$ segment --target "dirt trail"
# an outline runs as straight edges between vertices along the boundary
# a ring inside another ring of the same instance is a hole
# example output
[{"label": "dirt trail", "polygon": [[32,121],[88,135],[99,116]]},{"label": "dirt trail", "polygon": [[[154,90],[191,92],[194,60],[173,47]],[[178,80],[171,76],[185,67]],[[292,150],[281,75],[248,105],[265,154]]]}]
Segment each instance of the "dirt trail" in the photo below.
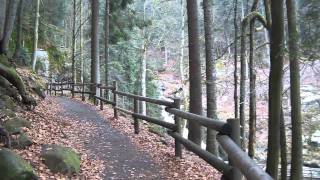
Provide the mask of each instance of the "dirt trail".
[{"label": "dirt trail", "polygon": [[146,152],[138,151],[136,147],[130,142],[129,138],[122,134],[117,130],[111,127],[108,122],[99,115],[97,111],[92,106],[80,103],[74,100],[63,97],[57,97],[56,99],[64,110],[63,115],[64,116],[68,117],[80,122],[88,122],[92,123],[98,127],[95,132],[88,132],[88,140],[86,143],[85,147],[93,153],[96,159],[103,160],[105,163],[104,179],[165,179],[158,174],[161,169],[151,158]]}]

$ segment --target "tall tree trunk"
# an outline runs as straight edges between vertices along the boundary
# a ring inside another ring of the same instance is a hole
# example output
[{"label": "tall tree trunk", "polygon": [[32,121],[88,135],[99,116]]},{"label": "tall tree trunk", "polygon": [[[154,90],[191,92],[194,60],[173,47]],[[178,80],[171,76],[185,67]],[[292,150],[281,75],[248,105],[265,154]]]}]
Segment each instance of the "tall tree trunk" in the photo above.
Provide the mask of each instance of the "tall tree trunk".
[{"label": "tall tree trunk", "polygon": [[17,58],[19,55],[21,50],[22,44],[22,31],[23,27],[22,29],[23,24],[22,26],[23,18],[23,6],[24,6],[23,4],[24,0],[20,0],[19,3],[18,7],[17,20],[17,35],[15,51],[14,56],[15,57]]},{"label": "tall tree trunk", "polygon": [[35,70],[36,64],[36,54],[38,42],[38,34],[39,20],[40,16],[39,11],[40,4],[40,0],[36,0],[36,4],[35,21],[34,27],[33,46],[32,63],[32,70],[36,71]]},{"label": "tall tree trunk", "polygon": [[281,107],[280,125],[280,136],[281,158],[281,180],[286,180],[287,178],[287,146],[286,139],[285,126],[283,110],[283,107]]},{"label": "tall tree trunk", "polygon": [[[200,59],[199,38],[199,32],[198,9],[198,4],[196,0],[187,0],[187,6],[188,26],[189,48],[189,70],[190,92],[189,90],[190,96],[190,112],[192,113],[202,115],[202,95],[201,72],[201,63]],[[189,131],[188,138],[195,143],[199,145],[201,144],[201,126],[196,122],[189,122]]]},{"label": "tall tree trunk", "polygon": [[6,4],[7,4],[6,0],[0,0],[0,5],[1,3],[0,10],[0,43],[3,37],[3,33],[5,25],[6,13]]},{"label": "tall tree trunk", "polygon": [[291,179],[294,180],[302,179],[302,168],[303,164],[302,149],[303,145],[302,143],[301,110],[300,84],[300,79],[299,56],[299,35],[297,27],[297,21],[296,4],[295,0],[286,0],[287,12],[288,25],[289,41],[289,48],[290,70],[290,93],[291,111],[292,133],[292,149],[291,158],[292,162],[291,167]]},{"label": "tall tree trunk", "polygon": [[[254,33],[255,19],[250,20],[250,33],[249,42],[250,46],[249,51],[249,78],[250,76],[249,95],[249,132],[248,153],[251,158],[253,158],[255,153],[255,149],[256,129],[256,79],[255,67],[254,54]],[[256,11],[259,0],[255,0],[252,5],[251,12]]]},{"label": "tall tree trunk", "polygon": [[271,46],[270,47],[270,59],[271,63],[269,79],[269,105],[268,136],[267,166],[266,170],[274,179],[278,179],[279,149],[280,151],[280,114],[281,116],[282,82],[283,75],[282,71],[283,69],[284,47],[284,12],[283,10],[284,0],[271,0],[271,13],[272,23],[270,37]]},{"label": "tall tree trunk", "polygon": [[[142,56],[140,66],[140,78],[141,92],[141,96],[146,96],[146,80],[147,73],[146,75],[147,63],[146,61],[147,57],[147,40],[148,42],[145,26],[142,31],[142,35],[144,39],[144,41],[142,47]],[[141,114],[146,115],[146,102],[144,101],[140,101],[140,108]],[[144,13],[143,14],[143,19],[145,23],[146,21],[146,6],[148,1],[146,0],[145,0],[143,6],[144,6],[143,9]]]},{"label": "tall tree trunk", "polygon": [[72,51],[72,58],[71,56],[72,62],[72,82],[75,83],[76,83],[76,68],[75,57],[76,35],[76,0],[73,0],[73,16],[72,25],[73,23],[72,28],[72,43],[71,47]]},{"label": "tall tree trunk", "polygon": [[[109,84],[109,10],[109,5],[110,1],[108,0],[106,0],[105,13],[105,83],[107,87]],[[106,98],[109,98],[109,91],[107,90],[106,89],[105,94]]]},{"label": "tall tree trunk", "polygon": [[239,109],[238,102],[238,59],[237,61],[238,57],[238,0],[235,0],[234,3],[234,117],[237,118],[238,118],[238,107]]},{"label": "tall tree trunk", "polygon": [[11,36],[13,30],[16,13],[18,4],[18,0],[10,0],[6,9],[6,16],[4,25],[3,30],[3,35],[1,40],[0,41],[0,54],[6,54],[8,50],[9,43]]},{"label": "tall tree trunk", "polygon": [[[91,6],[92,13],[92,17],[91,36],[91,83],[98,84],[100,81],[100,76],[99,71],[100,73],[99,64],[99,0],[92,0],[92,8]],[[91,95],[95,95],[97,94],[97,90],[93,85],[91,88]]]},{"label": "tall tree trunk", "polygon": [[[213,24],[212,15],[212,0],[203,0],[204,20],[205,38],[206,60],[206,80],[207,102],[207,117],[215,119],[217,119],[216,85],[216,72],[214,55],[213,44],[214,41],[212,31],[213,27],[212,22]],[[217,132],[209,128],[207,130],[207,142],[206,150],[216,155],[218,155],[218,150],[216,138],[216,134]]]},{"label": "tall tree trunk", "polygon": [[79,10],[80,11],[79,14],[80,14],[79,17],[79,25],[80,23],[79,32],[79,49],[80,65],[80,79],[81,83],[84,83],[84,67],[83,50],[83,32],[82,15],[82,4],[83,6],[82,0],[80,0],[79,7],[80,5]]}]

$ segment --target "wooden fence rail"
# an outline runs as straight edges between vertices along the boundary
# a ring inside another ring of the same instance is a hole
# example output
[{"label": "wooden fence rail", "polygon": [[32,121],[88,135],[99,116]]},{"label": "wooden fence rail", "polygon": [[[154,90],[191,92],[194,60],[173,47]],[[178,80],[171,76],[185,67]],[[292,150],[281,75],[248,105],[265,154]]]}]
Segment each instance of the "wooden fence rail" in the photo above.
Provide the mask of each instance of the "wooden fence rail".
[{"label": "wooden fence rail", "polygon": [[[222,179],[239,180],[243,178],[243,174],[248,180],[269,180],[273,179],[251,159],[240,147],[240,124],[239,119],[229,119],[225,122],[191,113],[182,111],[180,109],[181,100],[175,98],[174,101],[167,101],[146,97],[119,91],[117,88],[117,83],[115,80],[112,86],[105,86],[100,84],[86,83],[81,84],[69,83],[51,83],[47,84],[47,93],[51,95],[53,90],[57,96],[57,90],[62,96],[64,91],[70,91],[73,96],[80,93],[83,101],[85,100],[85,95],[88,95],[94,99],[94,104],[97,105],[96,101],[100,101],[100,108],[102,111],[104,107],[104,103],[112,105],[114,112],[114,118],[118,118],[118,110],[133,117],[134,121],[134,133],[138,134],[140,130],[139,125],[139,121],[142,120],[155,124],[168,129],[168,134],[175,139],[175,156],[182,158],[182,145],[203,159],[223,174]],[[181,119],[196,122],[207,128],[210,128],[218,132],[217,139],[221,146],[228,155],[229,160],[229,164],[226,163],[218,157],[211,153],[201,148],[200,146],[185,138],[181,134]],[[143,101],[159,105],[164,106],[166,111],[174,115],[174,124],[160,120],[156,118],[145,115],[139,113],[139,101]],[[118,96],[124,96],[133,99],[133,111],[119,107],[117,100]],[[112,100],[105,96],[103,90],[112,92],[113,96]],[[86,90],[86,86],[89,90],[92,85],[97,90],[93,92]],[[80,87],[81,89],[77,91],[76,87]]]}]

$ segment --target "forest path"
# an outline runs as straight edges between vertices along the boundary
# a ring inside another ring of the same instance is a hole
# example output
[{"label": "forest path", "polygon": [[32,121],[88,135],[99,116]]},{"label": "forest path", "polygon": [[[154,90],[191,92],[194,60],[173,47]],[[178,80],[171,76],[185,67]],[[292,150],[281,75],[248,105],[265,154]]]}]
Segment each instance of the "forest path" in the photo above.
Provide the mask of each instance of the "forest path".
[{"label": "forest path", "polygon": [[129,138],[110,126],[107,120],[100,116],[94,107],[65,97],[57,97],[56,99],[64,111],[62,115],[76,121],[93,123],[97,128],[95,132],[88,132],[88,140],[85,145],[85,148],[92,152],[97,157],[93,157],[99,160],[103,160],[105,164],[104,179],[163,179],[158,173],[161,169],[151,158],[146,152],[138,151],[136,147],[131,143]]}]

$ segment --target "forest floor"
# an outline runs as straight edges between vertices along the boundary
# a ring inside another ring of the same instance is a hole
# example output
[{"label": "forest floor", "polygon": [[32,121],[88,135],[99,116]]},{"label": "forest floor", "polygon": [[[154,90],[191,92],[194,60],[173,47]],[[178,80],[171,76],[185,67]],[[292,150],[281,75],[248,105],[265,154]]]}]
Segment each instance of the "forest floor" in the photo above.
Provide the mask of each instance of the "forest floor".
[{"label": "forest floor", "polygon": [[219,179],[220,175],[217,171],[205,162],[195,155],[185,150],[183,159],[175,158],[174,153],[174,143],[172,138],[166,137],[162,137],[149,131],[147,124],[141,123],[141,132],[137,135],[133,133],[132,119],[121,114],[118,119],[113,119],[113,112],[112,108],[105,107],[103,111],[87,102],[81,102],[78,98],[73,99],[65,97],[48,97],[38,105],[34,111],[25,111],[20,115],[30,120],[32,124],[32,128],[25,130],[35,143],[26,150],[14,150],[25,159],[29,161],[41,179],[71,179],[61,174],[54,174],[44,165],[40,156],[42,144],[57,144],[72,148],[81,156],[81,170],[79,175],[70,178],[73,179]]}]

